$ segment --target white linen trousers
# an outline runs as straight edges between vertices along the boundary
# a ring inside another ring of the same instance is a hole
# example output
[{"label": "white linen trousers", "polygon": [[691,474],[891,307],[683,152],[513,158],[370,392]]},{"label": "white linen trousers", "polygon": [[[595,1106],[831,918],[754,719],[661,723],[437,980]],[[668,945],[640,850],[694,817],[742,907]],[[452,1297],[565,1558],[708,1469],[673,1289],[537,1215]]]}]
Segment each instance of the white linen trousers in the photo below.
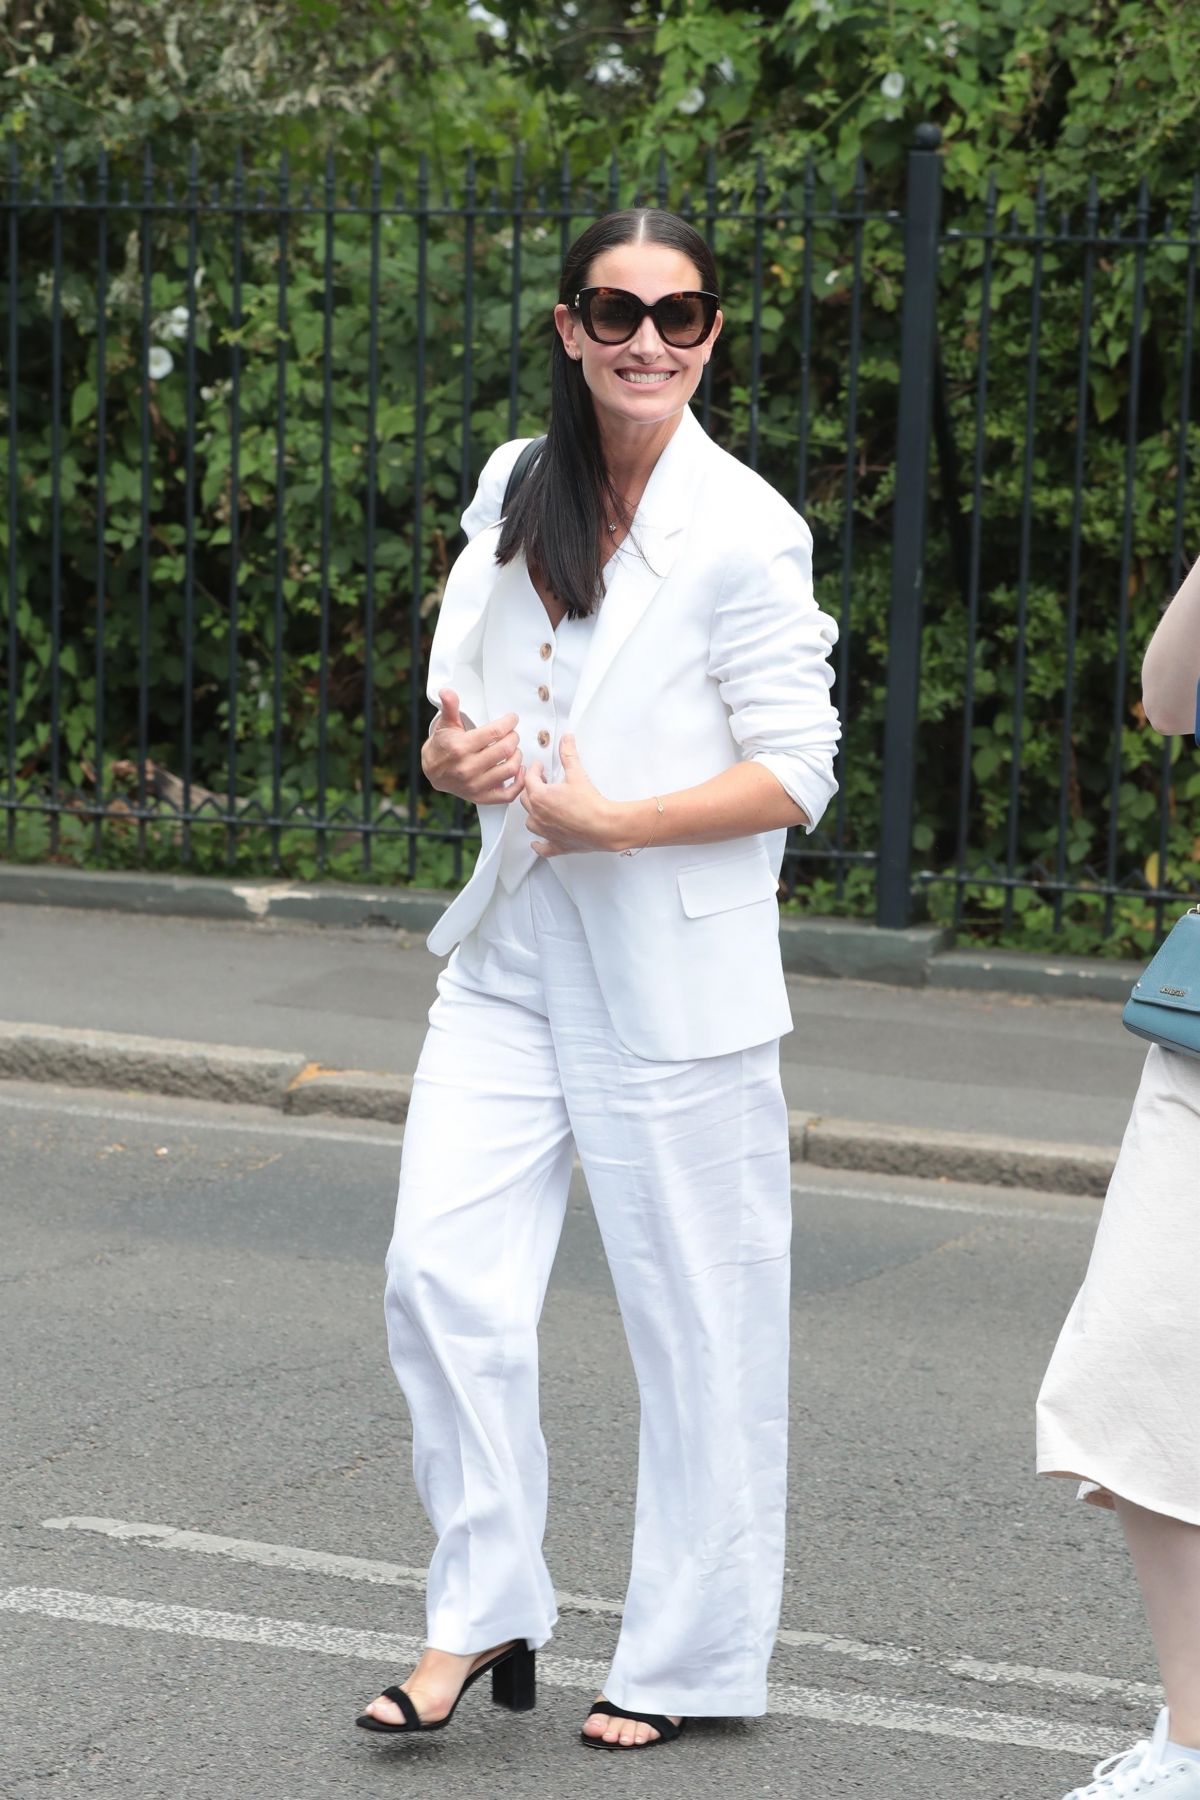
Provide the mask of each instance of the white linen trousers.
[{"label": "white linen trousers", "polygon": [[496,890],[487,912],[441,973],[408,1116],[385,1300],[391,1360],[412,1412],[415,1483],[438,1538],[427,1585],[428,1643],[464,1655],[516,1637],[537,1648],[550,1637],[557,1613],[541,1547],[547,1506],[547,1457],[538,1417],[538,1320],[561,1228],[576,1151],[587,1179],[631,1351],[641,1402],[638,1488],[631,1573],[619,1639],[604,1691],[620,1707],[695,1716],[762,1714],[783,1578],[791,1205],[787,1115],[779,1079],[778,1040],[728,1055],[678,1062],[642,1060],[619,1042],[600,992],[578,913],[549,862],[539,862],[514,891]]}]

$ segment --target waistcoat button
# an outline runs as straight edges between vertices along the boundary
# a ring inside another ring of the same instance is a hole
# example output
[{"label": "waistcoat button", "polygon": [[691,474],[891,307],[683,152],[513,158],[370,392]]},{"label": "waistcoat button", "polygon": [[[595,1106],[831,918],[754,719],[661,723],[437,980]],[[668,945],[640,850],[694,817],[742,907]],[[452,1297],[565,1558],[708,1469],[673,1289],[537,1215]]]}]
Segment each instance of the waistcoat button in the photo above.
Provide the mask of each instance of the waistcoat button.
[{"label": "waistcoat button", "polygon": [[544,703],[549,701],[550,697],[550,690],[546,685],[540,685],[537,691],[539,700]]},{"label": "waistcoat button", "polygon": [[544,748],[548,746],[551,740],[550,733],[546,730],[541,730],[538,734],[537,739],[538,745]]},{"label": "waistcoat button", "polygon": [[547,660],[551,657],[553,648],[552,644],[548,642],[541,644],[539,654],[543,660]]}]

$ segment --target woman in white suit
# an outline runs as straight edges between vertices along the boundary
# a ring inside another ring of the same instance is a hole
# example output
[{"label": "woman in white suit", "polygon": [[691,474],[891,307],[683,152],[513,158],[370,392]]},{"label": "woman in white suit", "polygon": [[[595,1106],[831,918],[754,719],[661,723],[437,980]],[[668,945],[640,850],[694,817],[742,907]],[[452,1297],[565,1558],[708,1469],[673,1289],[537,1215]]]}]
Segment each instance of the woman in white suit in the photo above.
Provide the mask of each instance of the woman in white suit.
[{"label": "woman in white suit", "polygon": [[[1117,1513],[1141,1590],[1167,1699],[1150,1737],[1096,1768],[1092,1781],[1065,1797],[1077,1800],[1200,1800],[1200,1093],[1200,1061],[1152,1044],[1107,1195],[1086,1276],[1057,1342],[1038,1400],[1038,1471],[1081,1481],[1080,1497]],[[1196,727],[1200,655],[1200,568],[1197,563],[1161,619],[1143,664],[1143,702],[1149,723],[1165,735],[1191,734]]]},{"label": "woman in white suit", "polygon": [[690,225],[666,212],[614,213],[586,229],[567,255],[554,323],[548,436],[505,511],[505,492],[522,444],[506,444],[491,457],[463,525],[474,534],[448,581],[431,654],[429,693],[438,710],[422,758],[432,786],[478,804],[483,844],[474,875],[430,935],[430,948],[449,958],[413,1086],[385,1299],[391,1358],[412,1413],[415,1479],[438,1540],[428,1577],[428,1648],[408,1678],[376,1699],[357,1722],[368,1729],[410,1733],[446,1725],[464,1687],[488,1671],[500,1704],[533,1705],[533,1656],[555,1626],[554,1592],[541,1553],[548,1479],[537,1402],[537,1325],[577,1153],[587,1178],[623,1316],[641,1399],[640,1462],[631,1579],[611,1672],[582,1732],[586,1745],[636,1749],[673,1740],[688,1716],[762,1713],[783,1575],[790,1168],[777,1039],[791,1024],[778,944],[777,880],[788,826],[814,827],[833,793],[838,721],[830,700],[835,627],[813,601],[808,528],[776,492],[708,440],[688,408],[722,326],[712,252]]}]

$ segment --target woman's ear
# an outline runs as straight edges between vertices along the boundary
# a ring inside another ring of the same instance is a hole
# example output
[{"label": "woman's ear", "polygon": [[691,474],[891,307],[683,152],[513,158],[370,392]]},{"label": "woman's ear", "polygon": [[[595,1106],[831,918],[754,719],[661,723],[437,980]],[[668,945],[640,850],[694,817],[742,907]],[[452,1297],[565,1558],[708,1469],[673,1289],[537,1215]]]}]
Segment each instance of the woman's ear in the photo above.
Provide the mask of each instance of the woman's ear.
[{"label": "woman's ear", "polygon": [[554,310],[554,324],[568,357],[574,360],[579,360],[581,352],[576,339],[577,318],[564,303],[558,303]]}]

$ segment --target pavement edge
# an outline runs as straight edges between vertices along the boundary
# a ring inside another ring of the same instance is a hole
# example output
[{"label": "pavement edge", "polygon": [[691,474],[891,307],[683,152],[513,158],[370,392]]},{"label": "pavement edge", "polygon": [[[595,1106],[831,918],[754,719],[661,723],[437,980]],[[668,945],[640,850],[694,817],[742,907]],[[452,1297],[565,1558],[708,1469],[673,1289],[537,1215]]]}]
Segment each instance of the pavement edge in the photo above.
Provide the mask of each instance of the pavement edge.
[{"label": "pavement edge", "polygon": [[[403,1125],[412,1093],[412,1077],[373,1071],[329,1069],[298,1054],[0,1021],[0,1079],[106,1090],[150,1092],[161,1096],[263,1106],[295,1116],[325,1115]],[[793,1112],[788,1115],[791,1161],[820,1167],[1084,1195],[1104,1195],[1117,1150],[929,1129],[921,1130]]]}]

